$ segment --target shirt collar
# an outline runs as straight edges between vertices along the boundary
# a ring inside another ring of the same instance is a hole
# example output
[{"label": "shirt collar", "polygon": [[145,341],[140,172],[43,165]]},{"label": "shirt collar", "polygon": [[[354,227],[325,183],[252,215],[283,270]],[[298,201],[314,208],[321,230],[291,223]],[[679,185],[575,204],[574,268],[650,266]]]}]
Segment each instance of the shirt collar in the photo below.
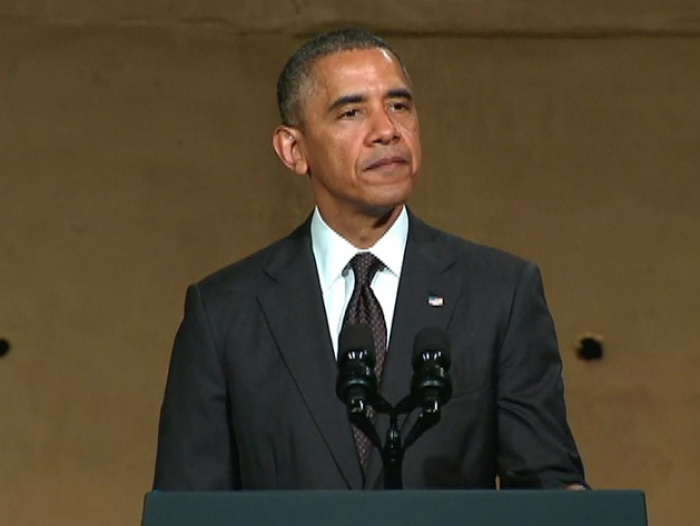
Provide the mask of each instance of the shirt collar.
[{"label": "shirt collar", "polygon": [[409,224],[408,215],[404,206],[395,222],[385,234],[370,249],[358,249],[334,231],[323,219],[316,206],[311,221],[311,234],[312,246],[318,271],[321,288],[323,293],[327,291],[336,279],[342,276],[343,272],[349,261],[357,252],[369,251],[382,261],[387,270],[398,278],[401,272],[408,233]]}]

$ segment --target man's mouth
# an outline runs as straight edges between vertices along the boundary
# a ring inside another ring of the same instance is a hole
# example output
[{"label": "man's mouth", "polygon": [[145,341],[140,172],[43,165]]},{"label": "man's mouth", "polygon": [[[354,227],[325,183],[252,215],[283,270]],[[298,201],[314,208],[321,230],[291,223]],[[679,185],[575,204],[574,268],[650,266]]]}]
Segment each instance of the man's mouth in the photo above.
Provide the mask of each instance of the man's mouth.
[{"label": "man's mouth", "polygon": [[407,159],[400,155],[388,155],[372,161],[365,166],[364,170],[366,171],[379,169],[387,167],[394,167],[394,166],[407,164]]}]

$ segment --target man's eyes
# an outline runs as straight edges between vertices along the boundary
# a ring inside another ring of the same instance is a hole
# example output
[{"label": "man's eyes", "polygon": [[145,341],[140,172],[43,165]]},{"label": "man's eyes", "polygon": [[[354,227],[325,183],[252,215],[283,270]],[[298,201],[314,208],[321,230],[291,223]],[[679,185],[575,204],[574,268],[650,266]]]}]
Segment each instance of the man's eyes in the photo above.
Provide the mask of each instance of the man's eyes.
[{"label": "man's eyes", "polygon": [[356,108],[349,108],[344,110],[343,110],[340,115],[341,118],[348,119],[357,117],[360,113],[360,109]]},{"label": "man's eyes", "polygon": [[[338,118],[342,120],[349,119],[355,119],[361,117],[365,112],[364,108],[354,107],[350,107],[339,110]],[[412,105],[410,101],[404,100],[396,100],[388,103],[386,107],[388,111],[395,112],[410,112],[412,109]]]},{"label": "man's eyes", "polygon": [[391,104],[391,108],[396,111],[407,111],[411,109],[411,105],[409,102],[405,101],[396,101]]}]

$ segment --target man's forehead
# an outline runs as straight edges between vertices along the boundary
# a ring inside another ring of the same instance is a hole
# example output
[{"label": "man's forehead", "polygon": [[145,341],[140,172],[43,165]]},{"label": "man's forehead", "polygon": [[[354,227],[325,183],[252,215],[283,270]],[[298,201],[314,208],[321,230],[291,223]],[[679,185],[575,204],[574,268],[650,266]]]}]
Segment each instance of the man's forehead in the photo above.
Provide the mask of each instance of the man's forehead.
[{"label": "man's forehead", "polygon": [[318,59],[311,70],[311,78],[317,85],[324,85],[328,88],[343,88],[343,85],[354,81],[361,86],[364,81],[368,82],[375,77],[398,84],[393,87],[408,86],[408,81],[399,61],[390,51],[382,48],[372,48],[368,49],[347,50],[327,55]]},{"label": "man's forehead", "polygon": [[326,54],[320,57],[317,62],[323,61],[352,62],[360,62],[372,60],[378,60],[391,63],[399,61],[389,49],[375,47],[377,48],[363,48],[342,50]]}]

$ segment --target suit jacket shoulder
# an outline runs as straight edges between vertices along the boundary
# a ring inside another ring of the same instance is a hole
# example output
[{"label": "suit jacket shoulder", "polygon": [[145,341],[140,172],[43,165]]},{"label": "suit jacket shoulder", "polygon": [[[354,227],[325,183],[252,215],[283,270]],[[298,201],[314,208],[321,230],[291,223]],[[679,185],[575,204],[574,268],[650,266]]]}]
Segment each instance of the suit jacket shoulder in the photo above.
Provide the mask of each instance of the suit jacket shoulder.
[{"label": "suit jacket shoulder", "polygon": [[494,279],[499,281],[520,273],[524,267],[533,263],[523,258],[498,248],[477,243],[467,239],[431,226],[411,215],[411,227],[415,232],[415,242],[421,244],[435,244],[434,251],[447,249],[455,257],[455,263],[461,267],[463,271],[479,275],[482,278]]},{"label": "suit jacket shoulder", "polygon": [[311,249],[311,242],[309,230],[310,219],[308,219],[288,235],[253,253],[231,264],[216,271],[200,280],[197,284],[203,294],[215,294],[219,291],[224,292],[235,290],[239,292],[256,289],[265,275],[266,269],[271,266],[275,269],[283,267],[287,264],[289,259],[298,256],[299,252],[305,248]]}]

